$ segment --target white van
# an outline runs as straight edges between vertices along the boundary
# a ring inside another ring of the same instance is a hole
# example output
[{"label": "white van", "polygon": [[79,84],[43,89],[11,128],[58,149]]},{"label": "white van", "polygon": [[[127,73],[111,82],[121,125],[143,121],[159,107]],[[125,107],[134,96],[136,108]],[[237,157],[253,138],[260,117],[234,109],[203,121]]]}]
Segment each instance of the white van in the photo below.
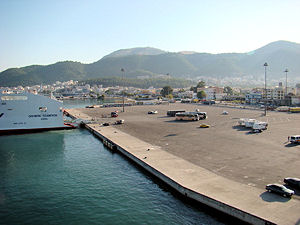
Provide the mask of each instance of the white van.
[{"label": "white van", "polygon": [[294,135],[290,137],[289,140],[291,143],[296,144],[300,144],[300,135]]}]

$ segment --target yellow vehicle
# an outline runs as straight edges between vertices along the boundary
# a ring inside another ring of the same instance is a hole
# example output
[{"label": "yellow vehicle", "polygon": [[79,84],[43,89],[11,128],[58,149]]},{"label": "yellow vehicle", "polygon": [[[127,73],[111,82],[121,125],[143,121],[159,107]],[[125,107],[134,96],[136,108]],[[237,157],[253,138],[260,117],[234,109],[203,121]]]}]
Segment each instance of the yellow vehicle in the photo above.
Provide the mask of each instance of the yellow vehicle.
[{"label": "yellow vehicle", "polygon": [[207,124],[202,124],[201,123],[200,128],[209,128],[211,126]]},{"label": "yellow vehicle", "polygon": [[300,107],[291,107],[290,110],[290,112],[295,113],[300,113]]}]

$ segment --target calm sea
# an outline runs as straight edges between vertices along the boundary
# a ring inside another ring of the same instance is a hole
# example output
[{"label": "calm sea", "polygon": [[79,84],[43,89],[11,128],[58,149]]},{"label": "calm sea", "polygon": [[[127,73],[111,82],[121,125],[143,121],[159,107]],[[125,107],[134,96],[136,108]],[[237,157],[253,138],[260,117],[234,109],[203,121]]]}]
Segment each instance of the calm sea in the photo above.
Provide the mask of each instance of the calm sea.
[{"label": "calm sea", "polygon": [[221,224],[228,223],[223,217],[215,216],[213,212],[181,200],[175,195],[168,191],[165,187],[139,168],[117,153],[113,153],[104,147],[102,143],[87,131],[82,129],[75,130],[53,131],[31,134],[4,136],[0,136],[0,224],[28,224],[32,225],[49,224]]}]

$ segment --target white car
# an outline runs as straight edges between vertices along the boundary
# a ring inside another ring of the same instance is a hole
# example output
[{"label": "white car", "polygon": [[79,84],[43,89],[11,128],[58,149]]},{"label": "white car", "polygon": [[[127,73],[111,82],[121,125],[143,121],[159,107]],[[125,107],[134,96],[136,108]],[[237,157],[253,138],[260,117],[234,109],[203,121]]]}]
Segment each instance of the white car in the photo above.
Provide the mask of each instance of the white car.
[{"label": "white car", "polygon": [[148,114],[157,114],[159,112],[157,111],[148,111]]}]

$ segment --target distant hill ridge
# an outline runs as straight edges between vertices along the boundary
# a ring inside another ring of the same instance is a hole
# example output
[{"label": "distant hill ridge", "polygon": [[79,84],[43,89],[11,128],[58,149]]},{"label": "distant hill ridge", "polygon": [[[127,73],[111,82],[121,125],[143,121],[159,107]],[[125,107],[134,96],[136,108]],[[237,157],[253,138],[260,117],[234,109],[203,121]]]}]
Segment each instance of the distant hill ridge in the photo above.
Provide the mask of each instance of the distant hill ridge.
[{"label": "distant hill ridge", "polygon": [[111,57],[122,57],[132,55],[157,55],[167,53],[164,51],[159,49],[148,47],[139,47],[135,48],[125,49],[118,50],[106,56],[104,56],[104,58]]},{"label": "distant hill ridge", "polygon": [[[44,66],[38,65],[34,65],[25,67],[8,69],[0,73],[0,86],[6,86],[29,85],[44,83],[49,84],[56,81],[79,80],[118,76],[124,76],[130,78],[149,78],[165,76],[168,74],[173,77],[195,79],[204,77],[222,79],[226,77],[230,79],[244,77],[249,77],[252,79],[256,79],[262,76],[264,62],[268,62],[268,78],[274,80],[284,77],[283,71],[287,68],[289,69],[289,79],[298,79],[300,72],[300,44],[287,41],[276,41],[250,52],[244,53],[224,53],[220,54],[200,53],[189,51],[185,51],[176,53],[168,52],[158,49],[149,47],[143,48],[142,47],[136,48],[118,50],[104,57],[98,61],[90,64],[83,64],[79,62],[66,61]],[[125,69],[124,73],[121,72],[121,68]]]}]

